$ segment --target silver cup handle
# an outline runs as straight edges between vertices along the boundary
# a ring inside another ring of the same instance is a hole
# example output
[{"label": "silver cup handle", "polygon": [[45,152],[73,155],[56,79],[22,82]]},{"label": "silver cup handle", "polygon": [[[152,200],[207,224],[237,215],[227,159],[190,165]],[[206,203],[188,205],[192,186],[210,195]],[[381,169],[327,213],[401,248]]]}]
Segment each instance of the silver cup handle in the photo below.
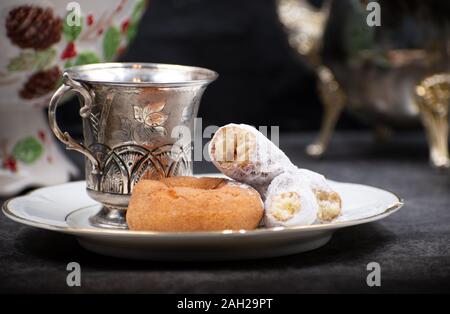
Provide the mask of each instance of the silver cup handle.
[{"label": "silver cup handle", "polygon": [[83,105],[80,110],[80,116],[83,118],[88,118],[91,112],[93,102],[92,97],[88,90],[81,84],[73,80],[64,72],[63,79],[63,83],[52,97],[49,106],[48,115],[50,127],[51,129],[58,139],[66,145],[66,149],[77,151],[86,156],[91,162],[93,166],[93,173],[97,173],[99,170],[99,162],[91,152],[91,151],[82,144],[73,139],[68,132],[63,132],[58,126],[56,118],[56,111],[60,100],[67,92],[72,91],[76,92],[82,96],[83,101]]}]

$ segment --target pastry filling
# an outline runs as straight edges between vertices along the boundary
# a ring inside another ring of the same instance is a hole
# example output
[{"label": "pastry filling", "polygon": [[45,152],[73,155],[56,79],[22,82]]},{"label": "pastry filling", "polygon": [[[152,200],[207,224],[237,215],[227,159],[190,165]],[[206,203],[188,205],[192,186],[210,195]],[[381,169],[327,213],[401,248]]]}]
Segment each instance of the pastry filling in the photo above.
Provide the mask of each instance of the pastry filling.
[{"label": "pastry filling", "polygon": [[241,167],[245,167],[251,160],[252,155],[256,146],[256,139],[254,135],[248,132],[238,130],[231,128],[227,128],[220,131],[215,137],[212,149],[212,153],[215,159],[221,166],[225,167],[238,164]]},{"label": "pastry filling", "polygon": [[319,207],[318,215],[318,219],[322,221],[330,221],[336,218],[340,215],[341,211],[341,200],[338,194],[334,192],[332,193],[327,192],[318,190],[314,190]]},{"label": "pastry filling", "polygon": [[293,192],[285,192],[280,194],[273,196],[271,200],[271,205],[269,209],[271,215],[279,221],[286,221],[292,218],[299,212],[301,208],[301,204],[300,197],[297,193]]}]

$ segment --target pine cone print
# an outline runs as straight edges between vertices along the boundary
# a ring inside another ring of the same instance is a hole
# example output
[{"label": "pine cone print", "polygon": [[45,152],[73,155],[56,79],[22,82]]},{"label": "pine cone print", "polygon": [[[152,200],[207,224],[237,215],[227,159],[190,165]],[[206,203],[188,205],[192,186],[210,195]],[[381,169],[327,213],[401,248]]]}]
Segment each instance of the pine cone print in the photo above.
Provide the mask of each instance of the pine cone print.
[{"label": "pine cone print", "polygon": [[40,97],[45,95],[52,91],[56,88],[61,76],[61,72],[57,66],[47,70],[40,71],[32,75],[24,85],[22,89],[19,93],[22,98],[27,99],[32,99]]},{"label": "pine cone print", "polygon": [[32,48],[38,50],[43,50],[48,48],[54,44],[60,41],[62,29],[62,20],[58,17],[53,15],[53,10],[50,8],[43,8],[35,6],[24,5],[15,8],[10,11],[6,20],[6,25],[7,35],[14,44],[24,49],[27,48]]}]

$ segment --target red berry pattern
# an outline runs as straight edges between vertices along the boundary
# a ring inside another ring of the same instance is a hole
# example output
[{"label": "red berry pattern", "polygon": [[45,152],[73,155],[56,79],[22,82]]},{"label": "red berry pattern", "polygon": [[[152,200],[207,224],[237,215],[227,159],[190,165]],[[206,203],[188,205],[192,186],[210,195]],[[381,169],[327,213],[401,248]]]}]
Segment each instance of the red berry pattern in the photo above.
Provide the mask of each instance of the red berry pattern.
[{"label": "red berry pattern", "polygon": [[17,172],[17,161],[12,157],[7,157],[3,162],[3,168],[9,170],[13,172]]},{"label": "red berry pattern", "polygon": [[87,24],[88,26],[92,26],[94,23],[94,18],[92,14],[89,14],[87,17]]},{"label": "red berry pattern", "polygon": [[126,20],[123,22],[122,21],[121,27],[121,31],[122,33],[126,33],[130,25],[130,20],[128,19]]},{"label": "red berry pattern", "polygon": [[40,130],[39,132],[38,130],[38,136],[41,141],[44,142],[46,141],[46,136],[44,131]]},{"label": "red berry pattern", "polygon": [[76,56],[77,54],[76,48],[74,43],[73,42],[69,42],[64,51],[62,52],[61,57],[62,60],[70,59]]}]

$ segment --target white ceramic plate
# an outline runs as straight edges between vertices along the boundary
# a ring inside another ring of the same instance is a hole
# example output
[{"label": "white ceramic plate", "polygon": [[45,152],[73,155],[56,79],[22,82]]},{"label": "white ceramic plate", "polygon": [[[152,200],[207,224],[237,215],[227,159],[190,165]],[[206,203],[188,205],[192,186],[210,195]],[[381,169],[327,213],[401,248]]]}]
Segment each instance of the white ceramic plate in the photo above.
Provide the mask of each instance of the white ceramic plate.
[{"label": "white ceramic plate", "polygon": [[100,210],[101,205],[89,198],[85,191],[85,182],[81,181],[38,189],[27,195],[11,199],[3,205],[2,210],[7,217],[20,223],[36,227],[75,235],[82,246],[87,249],[105,255],[137,259],[164,260],[229,260],[280,256],[308,251],[325,245],[331,238],[334,231],[341,228],[371,222],[384,218],[398,210],[402,205],[402,200],[393,193],[374,187],[357,184],[330,182],[334,189],[341,195],[343,203],[343,214],[331,223],[292,227],[261,228],[256,230],[227,230],[215,232],[193,232],[189,233],[163,232],[138,232],[97,228],[89,225],[88,218]]}]

